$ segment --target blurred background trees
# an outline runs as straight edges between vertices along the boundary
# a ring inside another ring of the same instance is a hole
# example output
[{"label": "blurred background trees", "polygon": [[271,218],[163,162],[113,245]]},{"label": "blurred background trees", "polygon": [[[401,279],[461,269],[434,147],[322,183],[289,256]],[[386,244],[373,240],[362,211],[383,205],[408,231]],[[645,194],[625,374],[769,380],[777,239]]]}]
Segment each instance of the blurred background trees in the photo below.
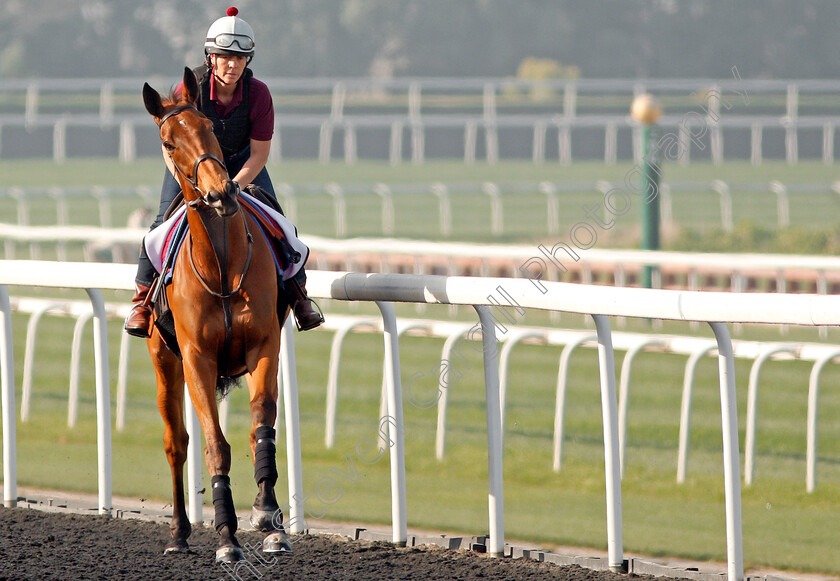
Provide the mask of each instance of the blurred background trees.
[{"label": "blurred background trees", "polygon": [[727,78],[735,65],[745,78],[840,78],[840,60],[835,56],[840,46],[840,3],[821,0],[601,0],[594,2],[563,0],[231,0],[220,2],[201,0],[34,0],[0,0],[0,74],[3,78],[145,76],[151,74],[173,75],[183,66],[201,62],[204,34],[212,21],[223,14],[229,3],[235,3],[255,30],[258,54],[253,66],[260,75],[276,77],[433,76],[514,77],[527,59],[551,59],[562,71],[577,70],[582,77],[696,77]]}]

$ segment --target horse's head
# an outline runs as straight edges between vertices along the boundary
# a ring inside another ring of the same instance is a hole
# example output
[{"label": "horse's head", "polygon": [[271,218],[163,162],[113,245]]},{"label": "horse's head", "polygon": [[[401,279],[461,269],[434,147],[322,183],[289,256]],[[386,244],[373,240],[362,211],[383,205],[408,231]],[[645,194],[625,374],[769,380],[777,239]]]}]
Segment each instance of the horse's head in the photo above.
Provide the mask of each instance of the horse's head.
[{"label": "horse's head", "polygon": [[159,127],[161,141],[173,164],[187,203],[193,207],[201,203],[208,205],[222,217],[227,217],[236,213],[240,207],[237,199],[238,185],[230,179],[223,161],[221,149],[212,129],[212,123],[195,106],[199,93],[199,88],[194,73],[185,67],[182,94],[179,100],[170,97],[164,98],[147,83],[143,86],[143,98],[146,109],[152,115]]}]

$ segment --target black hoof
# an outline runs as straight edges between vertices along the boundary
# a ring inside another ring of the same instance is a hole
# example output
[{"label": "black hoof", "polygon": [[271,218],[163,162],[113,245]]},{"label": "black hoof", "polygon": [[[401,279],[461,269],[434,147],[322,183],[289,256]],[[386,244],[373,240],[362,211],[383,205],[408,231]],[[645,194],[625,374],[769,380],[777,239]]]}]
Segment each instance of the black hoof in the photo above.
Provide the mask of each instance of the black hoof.
[{"label": "black hoof", "polygon": [[[252,507],[250,518],[250,524],[257,530],[264,532],[274,531],[282,522],[282,514],[277,511],[268,511],[255,508],[257,507]],[[273,519],[279,515],[279,521],[275,523]]]},{"label": "black hoof", "polygon": [[224,546],[226,547],[221,547],[216,550],[216,562],[218,563],[222,562],[229,563],[241,561],[245,559],[244,553],[240,547],[232,546]]},{"label": "black hoof", "polygon": [[293,551],[292,544],[288,535],[282,530],[278,530],[270,533],[266,536],[262,543],[262,551],[265,553],[269,553],[274,555],[279,554],[291,555]]}]

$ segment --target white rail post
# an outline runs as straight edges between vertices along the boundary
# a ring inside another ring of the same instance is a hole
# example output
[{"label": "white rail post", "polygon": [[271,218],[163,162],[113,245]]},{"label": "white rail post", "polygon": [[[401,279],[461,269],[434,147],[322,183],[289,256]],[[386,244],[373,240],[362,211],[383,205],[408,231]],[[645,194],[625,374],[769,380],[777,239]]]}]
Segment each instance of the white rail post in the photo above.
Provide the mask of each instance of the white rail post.
[{"label": "white rail post", "polygon": [[39,105],[39,86],[37,82],[30,82],[27,87],[25,101],[25,127],[29,130],[33,129],[37,120]]},{"label": "white rail post", "polygon": [[99,501],[98,510],[100,514],[111,514],[112,507],[111,422],[109,363],[106,311],[101,291],[94,289],[86,289],[93,307],[94,325],[93,330],[96,374],[97,439],[98,459]]},{"label": "white rail post", "polygon": [[380,432],[383,428],[383,422],[388,424],[389,436],[392,507],[392,542],[399,546],[405,546],[407,542],[407,525],[404,426],[402,402],[402,393],[397,322],[393,304],[389,302],[376,301],[383,318],[385,359],[388,393],[388,410],[390,418],[380,418]]},{"label": "white rail post", "polygon": [[760,166],[763,160],[763,150],[762,146],[763,138],[763,127],[760,123],[754,122],[751,127],[751,164],[754,166]]},{"label": "white rail post", "polygon": [[499,394],[499,356],[496,342],[495,323],[489,307],[477,305],[475,307],[481,322],[487,425],[488,450],[489,504],[489,528],[490,538],[487,552],[492,557],[502,557],[504,552],[504,520],[503,461],[500,405]]},{"label": "white rail post", "polygon": [[100,217],[100,226],[103,228],[108,228],[112,227],[111,195],[105,187],[99,186],[93,186],[91,189],[91,195],[98,201]]},{"label": "white rail post", "polygon": [[809,380],[809,385],[807,419],[806,477],[806,490],[809,494],[816,489],[816,468],[818,440],[818,432],[817,428],[818,418],[818,405],[820,377],[824,367],[840,356],[840,350],[825,355],[816,361],[812,369]]},{"label": "white rail post", "polygon": [[616,123],[607,123],[605,127],[605,142],[604,163],[611,166],[617,165],[617,137],[618,129]]},{"label": "white rail post", "polygon": [[451,206],[448,187],[442,183],[434,183],[431,187],[431,192],[438,198],[439,204],[439,214],[440,232],[442,236],[449,237],[451,233]]},{"label": "white rail post", "polygon": [[835,124],[828,122],[823,125],[823,164],[830,165],[834,163],[834,146]]},{"label": "white rail post", "polygon": [[375,321],[367,319],[349,321],[336,330],[331,346],[329,364],[325,420],[325,447],[330,449],[334,446],[339,392],[339,378],[341,362],[341,350],[345,339],[351,330],[363,325],[374,325]]},{"label": "white rail post", "polygon": [[569,367],[569,361],[572,354],[575,349],[587,341],[592,341],[597,339],[597,335],[583,335],[568,343],[564,348],[561,354],[558,373],[558,378],[556,392],[555,414],[553,444],[553,471],[559,472],[562,465],[562,458],[566,400],[566,394],[568,381]]},{"label": "white rail post", "polygon": [[283,161],[282,148],[282,138],[281,127],[279,123],[275,123],[274,131],[271,139],[269,159],[272,163],[280,163]]},{"label": "white rail post", "polygon": [[537,331],[528,331],[512,330],[502,347],[500,354],[500,364],[499,368],[500,384],[500,397],[501,429],[502,437],[504,440],[506,416],[506,402],[507,396],[510,359],[513,348],[520,342],[528,338],[534,338],[545,339],[545,333]]},{"label": "white rail post", "polygon": [[2,389],[2,412],[4,505],[8,508],[17,506],[16,435],[16,411],[15,400],[13,338],[10,301],[7,287],[0,284],[0,321],[2,328],[0,336],[0,385]]},{"label": "white rail post", "polygon": [[357,137],[355,125],[353,123],[343,122],[344,134],[344,153],[345,163],[348,165],[352,165],[356,163],[358,159]]},{"label": "white rail post", "polygon": [[485,182],[482,186],[482,191],[491,199],[491,215],[492,233],[495,235],[501,235],[503,232],[503,208],[500,189],[497,184],[490,182]]},{"label": "white rail post", "polygon": [[563,165],[570,165],[572,161],[572,151],[571,128],[568,121],[557,123],[558,133],[558,146],[559,162]]},{"label": "white rail post", "polygon": [[425,159],[425,133],[424,126],[419,119],[414,121],[413,119],[410,127],[411,145],[411,160],[413,164],[418,165],[424,163]]},{"label": "white rail post", "polygon": [[779,181],[775,180],[770,182],[769,186],[771,191],[777,195],[777,204],[778,226],[780,228],[787,228],[790,224],[789,196],[786,187]]},{"label": "white rail post", "polygon": [[383,235],[390,236],[394,234],[394,228],[395,216],[393,200],[393,196],[390,188],[385,183],[379,183],[374,186],[374,193],[381,198],[381,218]]},{"label": "white rail post", "polygon": [[684,377],[683,390],[681,406],[678,458],[677,483],[684,483],[687,472],[688,453],[690,438],[690,424],[691,404],[696,368],[701,358],[705,356],[716,348],[714,345],[709,345],[698,350],[691,354],[687,362]]},{"label": "white rail post", "polygon": [[776,346],[763,351],[754,361],[750,372],[747,402],[747,419],[745,439],[745,485],[749,486],[753,483],[755,464],[755,456],[758,408],[758,389],[762,367],[765,362],[771,359],[773,355],[780,353],[793,353],[792,347]]},{"label": "white rail post", "polygon": [[281,371],[283,387],[282,392],[286,429],[287,464],[289,487],[289,533],[303,533],[306,527],[304,508],[304,500],[298,391],[294,338],[294,324],[290,316],[286,318],[281,335]]},{"label": "white rail post", "polygon": [[547,124],[544,120],[534,123],[533,132],[532,155],[532,163],[540,165],[545,162],[545,145],[547,130]]},{"label": "white rail post", "polygon": [[85,324],[94,316],[93,311],[79,314],[74,329],[71,353],[70,378],[68,401],[68,427],[74,427],[78,417],[79,391],[80,376],[81,370],[81,359],[82,341]]},{"label": "white rail post", "polygon": [[621,471],[620,464],[614,353],[609,322],[605,315],[592,315],[596,326],[599,359],[605,463],[607,528],[609,567],[614,572],[624,571],[622,522]]},{"label": "white rail post", "polygon": [[734,357],[731,340],[727,327],[724,323],[709,322],[717,341],[718,351],[724,467],[728,568],[728,581],[743,581],[744,577],[740,470],[737,407],[735,384]]},{"label": "white rail post", "polygon": [[122,121],[119,126],[119,161],[123,163],[131,163],[135,161],[137,153],[136,138],[134,123],[130,121]]},{"label": "white rail post", "polygon": [[321,125],[319,139],[319,162],[322,164],[326,164],[330,162],[331,158],[331,148],[333,136],[333,123],[329,120],[325,120]]},{"label": "white rail post", "polygon": [[396,121],[391,124],[390,128],[389,161],[391,166],[397,166],[402,162],[403,152],[402,154],[403,136],[403,122]]},{"label": "white rail post", "polygon": [[538,189],[546,196],[547,208],[547,223],[549,235],[556,235],[559,230],[559,202],[556,187],[550,182],[544,181],[539,184]]},{"label": "white rail post", "polygon": [[20,414],[22,422],[27,422],[29,415],[34,369],[35,344],[37,333],[37,328],[41,318],[51,307],[56,305],[53,303],[48,303],[31,313],[27,327],[26,344],[24,358],[22,397]]},{"label": "white rail post", "polygon": [[498,162],[498,134],[496,122],[496,88],[494,84],[485,82],[483,94],[483,122],[485,134],[485,154],[487,163],[492,165]]},{"label": "white rail post", "polygon": [[730,232],[734,229],[731,192],[727,183],[721,180],[714,180],[711,184],[711,188],[720,195],[721,215],[722,227],[726,232]]},{"label": "white rail post", "polygon": [[104,127],[106,125],[114,121],[114,90],[113,83],[109,82],[104,82],[100,88],[100,125]]},{"label": "white rail post", "polygon": [[334,199],[334,214],[336,233],[336,238],[342,238],[345,236],[347,227],[346,206],[344,191],[342,187],[336,183],[330,183],[325,186],[325,191]]},{"label": "white rail post", "polygon": [[329,364],[325,419],[325,448],[330,449],[333,447],[335,438],[335,427],[337,414],[338,392],[338,381],[340,369],[340,352],[345,337],[352,328],[352,325],[347,325],[337,330],[334,335],[331,346]]},{"label": "white rail post", "polygon": [[411,159],[413,164],[419,164],[424,162],[425,154],[425,150],[424,127],[422,121],[421,88],[419,82],[412,82],[409,87],[408,96],[411,144]]},{"label": "white rail post", "polygon": [[[383,373],[380,394],[381,394],[379,416],[381,418],[388,415],[388,373],[387,362],[383,360]],[[421,329],[427,328],[425,324],[410,322],[401,324],[398,320],[397,325],[397,341],[409,330],[420,328]],[[385,450],[388,444],[387,437],[384,433],[380,432],[380,449]]]},{"label": "white rail post", "polygon": [[67,118],[63,118],[56,121],[53,128],[53,161],[57,163],[62,163],[66,161],[67,123]]},{"label": "white rail post", "polygon": [[627,434],[627,418],[629,406],[630,388],[630,381],[632,369],[632,365],[637,355],[648,347],[665,345],[663,341],[658,339],[647,339],[634,346],[626,352],[622,365],[620,377],[619,388],[618,429],[620,465],[620,472],[622,479],[625,473],[625,465]]},{"label": "white rail post", "polygon": [[[444,380],[443,374],[439,374],[438,379],[440,396],[437,403],[438,412],[437,415],[436,438],[436,445],[435,447],[437,460],[443,460],[445,452],[446,416],[448,405],[449,389]],[[441,362],[449,363],[451,361],[454,348],[469,328],[465,327],[450,334],[445,341],[442,350]]]},{"label": "white rail post", "polygon": [[188,386],[184,384],[184,393],[185,428],[189,437],[187,453],[187,478],[188,512],[189,522],[195,524],[203,523],[203,515],[202,456],[202,440],[200,424],[190,396]]},{"label": "white rail post", "polygon": [[477,122],[472,120],[465,122],[464,135],[464,163],[468,165],[472,165],[476,162],[477,128]]}]

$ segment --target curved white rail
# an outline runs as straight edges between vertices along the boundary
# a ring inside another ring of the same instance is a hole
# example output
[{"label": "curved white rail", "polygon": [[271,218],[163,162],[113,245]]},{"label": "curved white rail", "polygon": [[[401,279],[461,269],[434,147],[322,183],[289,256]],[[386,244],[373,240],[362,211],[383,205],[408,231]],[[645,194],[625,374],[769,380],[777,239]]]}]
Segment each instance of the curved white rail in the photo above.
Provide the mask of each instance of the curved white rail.
[{"label": "curved white rail", "polygon": [[[614,366],[607,316],[616,316],[708,322],[714,331],[718,349],[724,458],[728,562],[730,580],[743,580],[743,565],[737,420],[735,401],[732,346],[725,323],[754,323],[812,325],[840,325],[840,307],[834,297],[814,295],[742,294],[621,288],[542,282],[538,285],[527,279],[514,279],[347,273],[310,271],[308,288],[312,297],[378,302],[385,322],[388,381],[388,411],[395,422],[390,429],[394,541],[405,540],[405,481],[401,434],[402,418],[397,332],[390,301],[476,306],[485,338],[493,339],[495,322],[487,308],[498,304],[492,295],[501,291],[519,307],[594,315],[598,334],[607,475],[608,546],[610,550],[610,567],[622,567],[620,472]],[[14,426],[15,421],[9,301],[6,285],[85,288],[91,299],[95,316],[94,339],[97,357],[97,437],[99,445],[100,511],[107,512],[110,507],[110,413],[104,304],[98,289],[132,289],[134,266],[27,261],[0,261],[0,310],[4,329],[0,339],[0,353],[3,357],[2,392],[4,435],[4,501],[16,502]],[[498,357],[495,340],[487,340],[483,346],[487,405],[490,523],[490,553],[502,552],[504,541],[501,477],[501,413],[499,408]]]}]

